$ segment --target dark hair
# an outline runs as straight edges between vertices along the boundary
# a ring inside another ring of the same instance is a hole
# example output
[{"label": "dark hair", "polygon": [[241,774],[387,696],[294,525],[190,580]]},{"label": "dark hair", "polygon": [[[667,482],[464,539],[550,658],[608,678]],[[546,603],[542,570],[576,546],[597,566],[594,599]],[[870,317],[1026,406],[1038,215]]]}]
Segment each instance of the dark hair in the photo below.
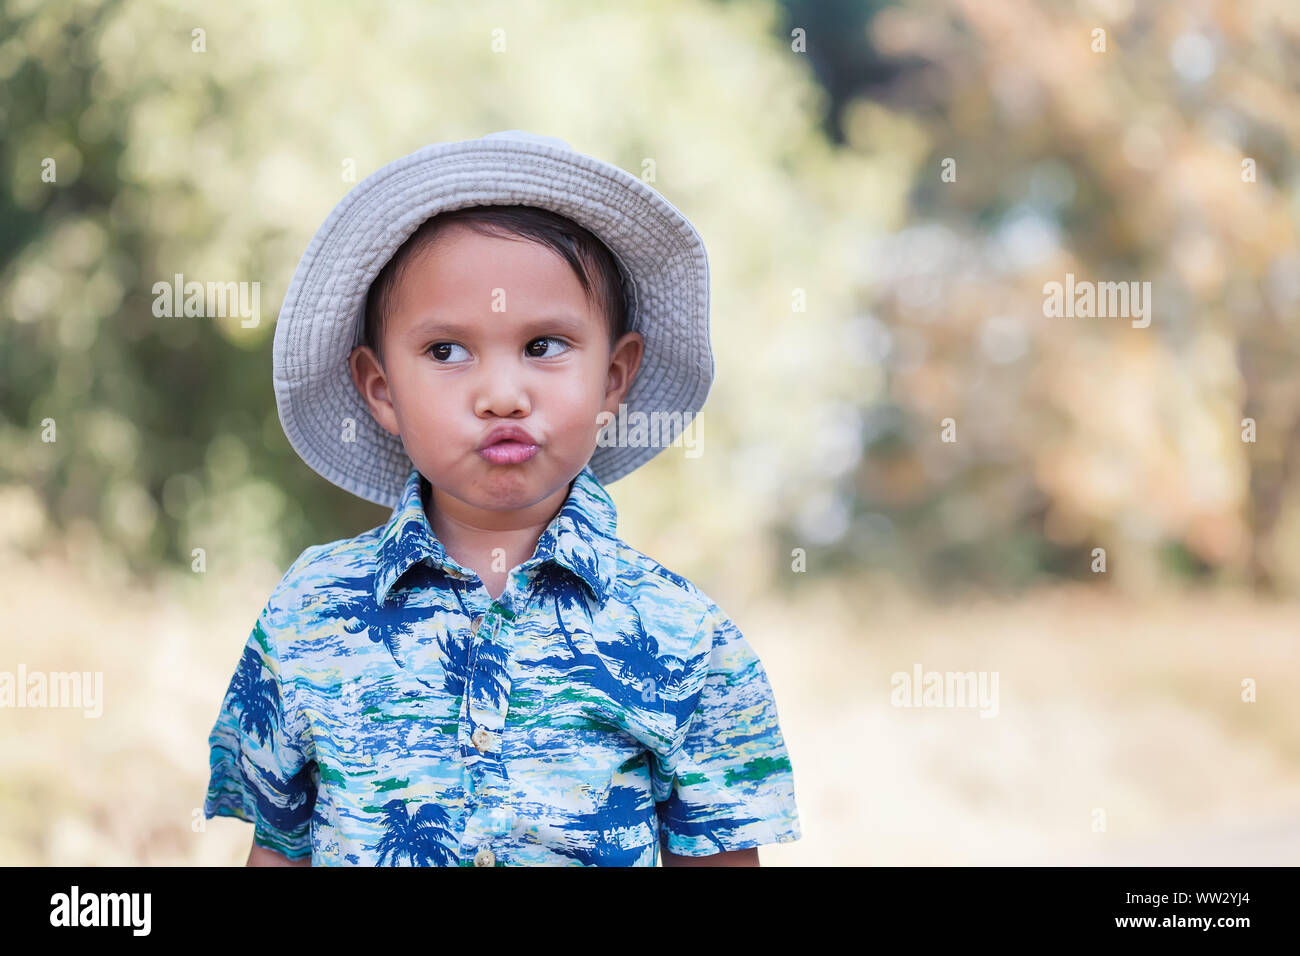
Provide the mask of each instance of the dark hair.
[{"label": "dark hair", "polygon": [[516,236],[547,246],[563,257],[574,271],[589,299],[599,305],[607,321],[611,345],[628,331],[628,307],[621,274],[613,256],[605,244],[589,231],[566,217],[545,209],[524,205],[491,205],[468,207],[438,214],[425,221],[403,244],[381,270],[369,288],[366,299],[363,343],[374,351],[382,364],[382,340],[393,294],[407,265],[418,251],[430,244],[451,223],[461,223],[482,234],[505,237]]}]

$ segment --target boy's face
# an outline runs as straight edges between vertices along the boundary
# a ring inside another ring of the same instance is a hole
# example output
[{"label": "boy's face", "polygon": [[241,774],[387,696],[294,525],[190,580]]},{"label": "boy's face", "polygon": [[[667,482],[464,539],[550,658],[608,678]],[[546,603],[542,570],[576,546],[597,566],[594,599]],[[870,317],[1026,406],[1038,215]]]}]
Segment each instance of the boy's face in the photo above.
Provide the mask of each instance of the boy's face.
[{"label": "boy's face", "polygon": [[[486,236],[455,223],[410,260],[392,296],[383,334],[384,368],[369,348],[359,346],[350,357],[353,379],[379,424],[400,437],[411,460],[437,491],[452,497],[462,517],[472,518],[480,511],[504,512],[525,509],[553,497],[557,509],[567,495],[569,482],[587,463],[596,446],[599,412],[616,413],[639,367],[644,343],[639,333],[629,333],[611,348],[606,317],[590,303],[570,265],[548,248],[524,239]],[[481,450],[491,430],[506,423],[526,430],[536,447],[529,458],[521,445],[485,455]]]}]

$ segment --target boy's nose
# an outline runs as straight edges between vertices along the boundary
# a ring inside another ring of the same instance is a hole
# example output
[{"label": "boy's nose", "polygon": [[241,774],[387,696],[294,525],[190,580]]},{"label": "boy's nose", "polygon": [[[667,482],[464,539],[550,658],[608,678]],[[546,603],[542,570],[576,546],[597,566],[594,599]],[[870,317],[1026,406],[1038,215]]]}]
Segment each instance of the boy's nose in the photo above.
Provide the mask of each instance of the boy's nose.
[{"label": "boy's nose", "polygon": [[531,410],[531,404],[524,378],[518,368],[508,368],[506,362],[497,362],[493,364],[485,364],[480,370],[480,375],[476,383],[475,413],[481,416],[511,417],[521,414],[528,414]]}]

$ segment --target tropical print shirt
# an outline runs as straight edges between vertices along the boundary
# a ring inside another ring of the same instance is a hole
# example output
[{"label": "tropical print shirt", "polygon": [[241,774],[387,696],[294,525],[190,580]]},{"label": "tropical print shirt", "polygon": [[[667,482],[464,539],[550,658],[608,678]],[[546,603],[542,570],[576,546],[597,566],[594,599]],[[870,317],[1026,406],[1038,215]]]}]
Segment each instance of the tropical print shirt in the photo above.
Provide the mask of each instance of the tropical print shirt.
[{"label": "tropical print shirt", "polygon": [[255,844],[315,865],[586,865],[655,866],[662,846],[675,855],[700,856],[801,838],[790,761],[765,668],[735,624],[699,588],[617,538],[615,505],[588,465],[572,482],[566,501],[540,537],[533,556],[510,572],[504,592],[494,601],[477,574],[447,555],[426,518],[429,484],[414,468],[388,523],[354,537],[307,548],[284,574],[255,622],[211,733],[205,817],[232,816],[253,824]]}]

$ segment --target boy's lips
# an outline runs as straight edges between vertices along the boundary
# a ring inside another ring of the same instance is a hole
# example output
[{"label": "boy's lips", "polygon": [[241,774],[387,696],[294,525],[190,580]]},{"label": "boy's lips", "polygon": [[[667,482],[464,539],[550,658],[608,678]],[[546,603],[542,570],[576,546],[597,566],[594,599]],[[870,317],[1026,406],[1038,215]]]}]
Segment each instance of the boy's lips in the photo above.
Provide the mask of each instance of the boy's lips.
[{"label": "boy's lips", "polygon": [[538,452],[538,443],[527,430],[519,426],[502,424],[491,428],[477,449],[481,457],[494,464],[515,464],[525,462]]}]

